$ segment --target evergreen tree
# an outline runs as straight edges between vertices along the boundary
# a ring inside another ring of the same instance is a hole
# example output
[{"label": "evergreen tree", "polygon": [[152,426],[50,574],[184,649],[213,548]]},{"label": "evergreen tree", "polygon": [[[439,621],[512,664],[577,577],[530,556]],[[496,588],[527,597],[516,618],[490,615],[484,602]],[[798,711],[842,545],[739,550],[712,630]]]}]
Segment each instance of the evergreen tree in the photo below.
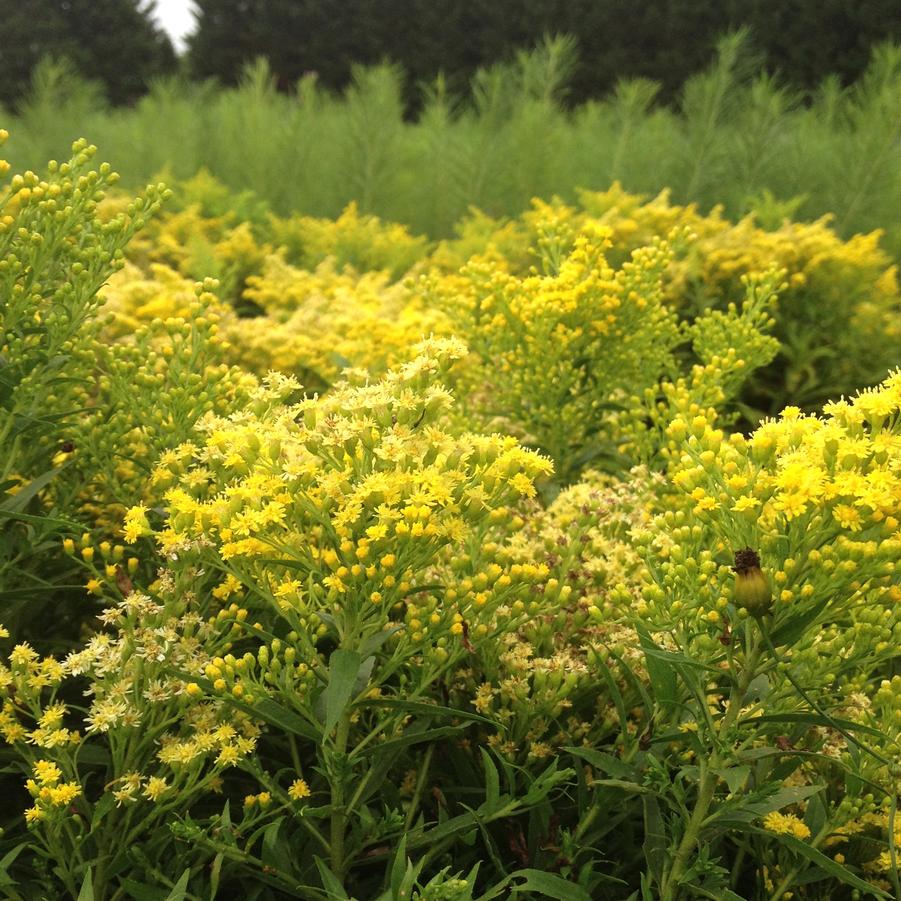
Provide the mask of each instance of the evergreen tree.
[{"label": "evergreen tree", "polygon": [[131,102],[145,92],[150,78],[173,71],[176,65],[176,57],[170,41],[152,20],[153,0],[0,0],[0,103],[12,107],[26,92],[33,69],[43,56],[66,57],[80,74],[103,85],[109,100],[116,104]]},{"label": "evergreen tree", "polygon": [[196,0],[199,27],[190,44],[191,69],[197,75],[235,84],[244,65],[260,55],[267,58],[282,87],[291,86],[304,72],[316,71],[322,84],[339,90],[349,82],[353,65],[393,61],[408,74],[411,99],[417,86],[443,72],[453,87],[465,86],[477,69],[512,58],[517,49],[533,47],[546,35],[567,34],[576,39],[579,57],[569,96],[573,103],[609,92],[619,78],[642,76],[661,82],[663,99],[675,99],[687,77],[709,65],[719,36],[743,26],[750,27],[752,44],[765,66],[790,84],[812,89],[828,74],[836,72],[845,83],[856,79],[866,66],[873,42],[901,38],[901,4],[894,0],[758,0],[626,0]]}]

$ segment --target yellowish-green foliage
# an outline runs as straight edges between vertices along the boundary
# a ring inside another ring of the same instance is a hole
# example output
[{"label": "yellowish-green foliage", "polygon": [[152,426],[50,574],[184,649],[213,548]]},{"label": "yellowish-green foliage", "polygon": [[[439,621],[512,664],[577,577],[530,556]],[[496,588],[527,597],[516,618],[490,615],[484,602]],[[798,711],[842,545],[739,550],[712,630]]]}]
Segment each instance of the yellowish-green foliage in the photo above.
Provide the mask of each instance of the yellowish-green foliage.
[{"label": "yellowish-green foliage", "polygon": [[875,372],[896,351],[894,272],[872,236],[840,243],[823,222],[766,230],[620,191],[583,196],[581,208],[545,202],[508,224],[474,212],[452,242],[436,247],[350,207],[338,221],[272,218],[250,196],[232,198],[205,175],[191,182],[175,212],[157,218],[124,260],[125,243],[166,195],[159,186],[134,203],[102,196],[113,173],[89,168],[93,149],[78,143],[73,161],[15,179],[0,199],[0,694],[0,733],[7,747],[0,787],[12,801],[0,816],[0,881],[16,898],[82,896],[108,901],[161,886],[196,897],[450,898],[466,901],[528,891],[575,899],[742,897],[825,901],[851,889],[885,898],[898,890],[901,605],[901,371],[814,414],[793,405],[755,426],[749,400],[777,397],[771,364],[823,339],[830,379]]},{"label": "yellowish-green foliage", "polygon": [[269,256],[261,274],[250,278],[243,297],[265,312],[264,321],[233,321],[231,329],[235,360],[256,371],[272,369],[297,374],[307,388],[325,387],[334,382],[346,367],[358,367],[376,373],[407,358],[411,346],[430,333],[445,334],[452,330],[445,315],[399,283],[392,283],[386,270],[359,273],[347,265],[339,270],[333,258],[326,259],[312,272],[287,264],[282,256]]},{"label": "yellowish-green foliage", "polygon": [[815,405],[852,386],[878,381],[896,361],[901,340],[899,310],[901,303],[895,262],[879,245],[879,231],[842,241],[830,227],[829,216],[808,224],[786,221],[767,231],[751,216],[732,224],[717,207],[705,216],[694,205],[673,205],[666,191],[650,200],[615,186],[605,192],[580,192],[580,206],[534,201],[532,210],[510,222],[495,221],[477,212],[459,225],[459,237],[438,247],[433,258],[450,271],[464,264],[469,257],[480,252],[502,257],[513,271],[524,275],[535,261],[534,250],[552,221],[561,252],[565,253],[588,224],[609,228],[609,259],[615,263],[628,259],[628,254],[679,227],[694,236],[685,253],[675,255],[667,271],[666,303],[693,315],[711,306],[722,307],[739,292],[741,277],[774,269],[785,272],[786,285],[781,294],[776,334],[782,344],[779,371],[768,374],[768,383],[756,388],[756,401],[776,410],[789,401]]},{"label": "yellowish-green foliage", "polygon": [[667,244],[659,241],[636,252],[618,271],[609,266],[603,253],[610,246],[605,229],[578,234],[570,251],[561,250],[552,223],[540,236],[543,270],[520,278],[488,260],[473,259],[458,276],[433,283],[429,295],[441,306],[480,359],[481,367],[473,373],[474,414],[513,431],[549,454],[566,480],[592,458],[591,438],[598,433],[610,405],[625,402],[631,392],[642,392],[674,364],[672,354],[679,337],[677,318],[663,303],[662,278],[671,253]]},{"label": "yellowish-green foliage", "polygon": [[[706,415],[672,425],[685,435],[682,455],[669,472],[673,491],[667,506],[635,539],[645,550],[648,572],[638,610],[650,629],[694,659],[705,659],[733,675],[733,684],[706,675],[708,704],[726,712],[720,721],[710,721],[706,711],[671,708],[672,725],[720,740],[730,734],[728,746],[716,752],[714,769],[738,766],[787,729],[793,746],[822,756],[797,769],[793,784],[812,785],[828,777],[834,759],[852,767],[872,785],[892,783],[901,750],[901,727],[893,683],[884,678],[897,658],[901,629],[897,565],[901,543],[901,373],[895,372],[879,387],[827,406],[822,417],[804,415],[796,408],[786,408],[778,419],[765,422],[748,438],[726,434]],[[838,798],[817,831],[771,818],[765,828],[836,846],[869,823],[883,840],[891,827],[888,807],[871,794],[862,799]],[[736,584],[742,577],[742,559],[750,552],[759,559],[757,596],[752,606],[741,604]],[[870,851],[855,849],[866,871],[889,875],[891,868],[876,846]],[[747,693],[756,678],[759,691]]]},{"label": "yellowish-green foliage", "polygon": [[98,522],[109,528],[119,520],[123,505],[128,506],[139,500],[158,502],[159,496],[146,494],[147,475],[165,450],[195,434],[195,424],[206,414],[224,414],[243,402],[258,382],[252,374],[224,362],[217,299],[211,292],[216,283],[196,284],[183,315],[157,316],[112,344],[98,342],[93,349],[102,372],[93,390],[83,396],[84,413],[71,433],[75,448],[70,461],[80,483],[79,497]]},{"label": "yellowish-green foliage", "polygon": [[397,278],[405,274],[427,255],[428,243],[423,237],[413,235],[402,225],[382,222],[377,216],[360,214],[356,203],[350,203],[335,221],[307,216],[272,217],[272,239],[279,246],[285,248],[287,258],[306,269],[312,269],[327,258],[333,259],[339,268],[349,265],[359,271],[382,270]]}]

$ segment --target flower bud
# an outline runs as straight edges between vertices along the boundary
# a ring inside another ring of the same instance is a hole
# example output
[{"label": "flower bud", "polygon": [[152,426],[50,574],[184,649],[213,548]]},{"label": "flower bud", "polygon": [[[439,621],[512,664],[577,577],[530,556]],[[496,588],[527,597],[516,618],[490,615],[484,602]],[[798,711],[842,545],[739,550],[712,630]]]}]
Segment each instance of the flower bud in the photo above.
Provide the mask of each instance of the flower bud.
[{"label": "flower bud", "polygon": [[768,577],[761,571],[759,555],[749,547],[736,552],[733,569],[735,573],[734,598],[736,606],[745,609],[753,617],[762,617],[770,611],[773,603],[772,591]]}]

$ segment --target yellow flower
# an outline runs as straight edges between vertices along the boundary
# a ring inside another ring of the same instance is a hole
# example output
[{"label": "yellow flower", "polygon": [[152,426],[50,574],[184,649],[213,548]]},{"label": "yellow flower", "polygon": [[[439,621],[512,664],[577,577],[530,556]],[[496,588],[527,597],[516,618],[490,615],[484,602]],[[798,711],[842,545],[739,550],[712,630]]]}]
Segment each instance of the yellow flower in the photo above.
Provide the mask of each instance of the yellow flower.
[{"label": "yellow flower", "polygon": [[155,777],[149,777],[143,791],[144,796],[150,800],[155,802],[170,788],[164,778],[153,776]]},{"label": "yellow flower", "polygon": [[860,531],[862,527],[860,514],[858,510],[849,505],[843,504],[838,504],[833,510],[833,516],[843,527],[853,532]]},{"label": "yellow flower", "polygon": [[760,500],[752,496],[746,495],[741,495],[732,506],[732,510],[738,513],[743,513],[755,510],[760,506]]},{"label": "yellow flower", "polygon": [[291,799],[296,800],[301,800],[310,796],[311,792],[305,780],[301,779],[295,779],[288,789],[288,794]]},{"label": "yellow flower", "polygon": [[76,798],[81,795],[81,786],[76,783],[64,783],[56,787],[49,789],[51,803],[57,806],[66,806]]},{"label": "yellow flower", "polygon": [[790,814],[783,814],[779,812],[772,812],[763,817],[763,824],[764,828],[777,834],[783,834],[790,835],[802,840],[810,837],[810,830],[797,816]]},{"label": "yellow flower", "polygon": [[25,810],[25,820],[28,825],[32,825],[45,817],[45,813],[40,807],[35,806]]},{"label": "yellow flower", "polygon": [[151,533],[151,529],[148,521],[146,515],[148,511],[147,507],[139,504],[126,512],[123,533],[125,541],[130,544],[136,542],[138,538]]},{"label": "yellow flower", "polygon": [[59,767],[53,762],[44,760],[38,760],[33,767],[33,771],[36,779],[41,786],[52,786],[57,784],[62,777],[62,773]]}]

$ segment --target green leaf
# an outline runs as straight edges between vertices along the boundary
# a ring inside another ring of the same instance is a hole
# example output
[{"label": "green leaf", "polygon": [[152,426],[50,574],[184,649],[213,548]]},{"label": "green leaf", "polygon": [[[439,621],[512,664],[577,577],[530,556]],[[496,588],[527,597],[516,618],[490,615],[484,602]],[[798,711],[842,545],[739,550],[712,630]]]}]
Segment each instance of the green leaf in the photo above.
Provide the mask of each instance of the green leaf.
[{"label": "green leaf", "polygon": [[92,882],[92,875],[91,868],[88,867],[77,898],[77,901],[94,901],[94,894]]},{"label": "green leaf", "polygon": [[314,859],[324,888],[329,898],[333,901],[349,901],[349,897],[341,882],[324,861],[317,856]]},{"label": "green leaf", "polygon": [[329,661],[329,676],[324,695],[325,699],[325,711],[324,734],[329,735],[347,709],[363,660],[357,652],[339,648],[332,652]]},{"label": "green leaf", "polygon": [[10,513],[17,513],[23,511],[30,501],[60,473],[66,464],[65,464],[35,478],[15,494],[7,497],[0,506],[0,510]]},{"label": "green leaf", "polygon": [[122,887],[127,890],[127,896],[135,901],[166,901],[165,889],[136,881],[129,878],[122,878],[121,883]]},{"label": "green leaf", "polygon": [[556,899],[560,901],[591,901],[591,896],[580,886],[558,875],[535,869],[523,869],[515,872],[509,876],[511,880],[525,880],[511,886],[511,894],[514,896],[526,891],[535,892],[545,897]]},{"label": "green leaf", "polygon": [[0,861],[0,886],[9,886],[17,884],[8,874],[8,869],[23,850],[28,847],[28,842],[22,842],[11,849]]},{"label": "green leaf", "polygon": [[215,857],[210,868],[210,901],[214,901],[218,893],[219,885],[221,877],[222,866],[224,861],[224,853],[220,852]]},{"label": "green leaf", "polygon": [[190,876],[190,868],[187,868],[182,874],[178,881],[173,887],[170,893],[166,897],[165,901],[184,901],[187,894],[187,887]]},{"label": "green leaf", "polygon": [[406,834],[401,839],[393,860],[390,873],[390,885],[393,897],[398,898],[407,869],[406,842]]},{"label": "green leaf", "polygon": [[735,794],[740,790],[747,780],[751,772],[751,767],[747,765],[736,766],[719,769],[712,771],[717,775],[721,777],[726,783],[730,793]]},{"label": "green leaf", "polygon": [[716,667],[703,663],[684,654],[665,650],[655,645],[651,642],[647,647],[643,647],[646,657],[651,657],[672,663],[716,673],[722,672]]},{"label": "green leaf", "polygon": [[373,654],[390,638],[399,632],[403,631],[404,627],[399,625],[390,628],[381,630],[364,641],[361,650],[361,655],[365,658]]},{"label": "green leaf", "polygon": [[624,790],[632,794],[641,795],[648,795],[657,797],[661,797],[659,792],[651,788],[632,781],[613,779],[598,779],[593,781],[593,785],[600,785]]},{"label": "green leaf", "polygon": [[720,810],[713,813],[704,823],[709,824],[715,821],[721,826],[725,825],[740,826],[803,800],[822,791],[824,785],[813,785],[810,786],[786,787],[764,797],[751,795],[735,804],[726,803]]},{"label": "green leaf", "polygon": [[809,800],[805,813],[804,820],[812,835],[818,835],[821,830],[825,825],[828,817],[828,812],[822,794],[818,794]]},{"label": "green leaf", "polygon": [[[370,753],[374,755],[379,755],[408,746],[429,741],[433,741],[444,738],[457,737],[467,728],[462,726],[443,726],[428,730],[414,731],[409,731],[409,726],[407,733],[399,737],[369,746],[359,753]],[[356,752],[352,752],[351,757],[356,756]]]},{"label": "green leaf", "polygon": [[816,713],[783,713],[779,714],[768,714],[745,719],[740,722],[754,724],[767,723],[807,724],[813,726],[837,727],[852,733],[856,731],[879,737],[883,734],[878,729],[855,722],[833,717],[826,717]]},{"label": "green leaf", "polygon": [[317,741],[320,737],[318,731],[311,726],[305,719],[270,699],[266,698],[249,704],[232,699],[228,701],[231,705],[248,713],[290,734],[296,734]]},{"label": "green leaf", "polygon": [[661,883],[666,859],[667,839],[664,819],[657,798],[644,794],[643,799],[645,838],[643,844],[643,850],[649,871],[658,885]]},{"label": "green leaf", "polygon": [[486,802],[493,807],[497,806],[500,796],[499,774],[490,754],[485,748],[480,748],[481,752],[485,774],[485,788]]},{"label": "green leaf", "polygon": [[[105,792],[93,807],[91,826],[92,830],[97,829],[104,818],[113,808],[116,801],[111,792]],[[80,760],[81,753],[77,754]]]},{"label": "green leaf", "polygon": [[14,511],[0,507],[0,519],[13,519],[24,522],[28,522],[36,525],[51,526],[74,532],[83,528],[78,524],[72,521],[56,517],[41,515],[32,515]]},{"label": "green leaf", "polygon": [[390,698],[368,698],[360,701],[358,706],[367,706],[384,707],[397,710],[403,713],[430,716],[445,716],[455,719],[482,723],[488,725],[493,725],[492,721],[481,715],[467,711],[424,702]]},{"label": "green leaf", "polygon": [[635,770],[631,767],[612,755],[589,748],[573,747],[564,747],[562,750],[586,761],[593,767],[617,779],[631,781],[635,778]]},{"label": "green leaf", "polygon": [[774,647],[787,646],[793,645],[818,618],[830,599],[827,593],[824,599],[797,615],[790,617],[771,633],[770,637]]},{"label": "green leaf", "polygon": [[281,816],[266,827],[262,835],[261,859],[264,865],[279,867],[282,862],[288,859],[284,853],[284,843],[279,836],[280,828],[286,817]]}]

